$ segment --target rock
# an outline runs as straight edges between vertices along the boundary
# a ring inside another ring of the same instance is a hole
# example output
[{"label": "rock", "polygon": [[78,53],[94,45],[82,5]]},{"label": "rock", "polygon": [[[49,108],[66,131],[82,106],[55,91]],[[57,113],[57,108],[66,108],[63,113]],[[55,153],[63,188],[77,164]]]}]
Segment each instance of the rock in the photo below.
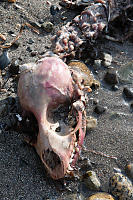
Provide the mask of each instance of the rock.
[{"label": "rock", "polygon": [[129,178],[133,179],[133,163],[128,163],[130,164],[126,165],[125,170]]},{"label": "rock", "polygon": [[112,56],[110,54],[106,53],[102,53],[101,56],[102,60],[103,60],[102,64],[106,67],[109,67],[111,65],[112,61]]},{"label": "rock", "polygon": [[11,47],[11,48],[16,49],[18,48],[20,44],[19,41],[15,41]]},{"label": "rock", "polygon": [[27,47],[27,49],[25,49],[29,52],[32,52],[32,48],[31,47]]},{"label": "rock", "polygon": [[3,51],[2,55],[0,57],[0,69],[2,70],[7,67],[10,63],[10,59],[9,59],[7,50],[6,50],[4,51]]},{"label": "rock", "polygon": [[124,86],[123,93],[126,97],[128,99],[133,100],[133,88],[129,88],[125,87]]},{"label": "rock", "polygon": [[104,77],[104,81],[108,84],[113,85],[119,84],[117,83],[119,82],[117,74],[115,69],[109,69],[105,75]]},{"label": "rock", "polygon": [[109,181],[110,186],[110,190],[111,194],[112,194],[117,198],[120,200],[132,200],[133,198],[133,187],[132,182],[127,178],[129,177],[127,177],[121,173],[114,173],[112,177],[110,179],[110,183]]},{"label": "rock", "polygon": [[119,90],[119,87],[116,85],[112,85],[112,90],[115,91]]},{"label": "rock", "polygon": [[101,66],[102,60],[98,59],[99,60],[94,60],[94,65],[96,68],[100,68]]},{"label": "rock", "polygon": [[114,198],[109,194],[104,192],[101,192],[94,194],[87,199],[88,200],[114,200]]},{"label": "rock", "polygon": [[40,26],[47,32],[51,32],[52,31],[54,26],[53,23],[49,22],[45,22]]},{"label": "rock", "polygon": [[33,44],[34,42],[35,41],[31,39],[33,38],[29,38],[28,44]]},{"label": "rock", "polygon": [[13,60],[11,63],[10,67],[9,65],[9,72],[13,75],[14,75],[18,74],[19,70],[19,64],[18,60]]},{"label": "rock", "polygon": [[37,51],[32,51],[31,54],[32,58],[33,57],[37,55]]},{"label": "rock", "polygon": [[97,105],[94,110],[94,112],[98,114],[102,114],[106,111],[106,107],[100,106],[102,105]]},{"label": "rock", "polygon": [[133,101],[130,105],[130,108],[133,109]]},{"label": "rock", "polygon": [[87,118],[87,122],[86,126],[87,130],[95,128],[97,125],[97,119],[90,116],[91,117]]},{"label": "rock", "polygon": [[98,180],[97,176],[95,172],[90,170],[91,171],[88,171],[84,174],[82,178],[84,179],[82,179],[85,184],[89,189],[90,190],[95,191],[99,191],[100,189],[101,184],[100,183],[99,178]]},{"label": "rock", "polygon": [[122,83],[126,83],[133,84],[133,61],[131,62],[130,62],[124,66],[121,66],[118,71],[119,79]]},{"label": "rock", "polygon": [[50,10],[51,15],[55,15],[59,12],[59,8],[55,5],[51,5]]},{"label": "rock", "polygon": [[0,103],[0,117],[5,117],[8,113],[8,106],[6,102],[2,101]]}]

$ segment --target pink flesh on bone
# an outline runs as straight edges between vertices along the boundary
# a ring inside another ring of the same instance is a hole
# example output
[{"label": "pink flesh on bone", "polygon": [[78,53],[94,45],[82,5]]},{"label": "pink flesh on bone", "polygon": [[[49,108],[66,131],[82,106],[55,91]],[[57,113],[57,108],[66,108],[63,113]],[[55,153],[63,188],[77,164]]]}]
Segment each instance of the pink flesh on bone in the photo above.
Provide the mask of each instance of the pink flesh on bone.
[{"label": "pink flesh on bone", "polygon": [[[77,111],[78,114],[77,119],[77,130],[65,132],[63,136],[56,132],[55,131],[55,125],[52,119],[50,118],[52,110],[57,109],[60,105],[68,103],[72,106],[72,102],[74,95],[79,93],[75,90],[77,90],[73,82],[70,71],[65,63],[60,59],[56,57],[46,57],[40,61],[36,64],[29,64],[30,68],[22,73],[19,80],[18,89],[18,95],[22,106],[24,110],[32,112],[35,116],[37,120],[39,128],[39,132],[37,137],[37,141],[34,146],[42,161],[53,179],[63,178],[67,171],[74,146],[74,142],[76,141],[76,136],[75,132],[79,129],[79,137],[78,146],[80,150],[81,148],[85,134],[85,127],[83,132],[82,127],[85,126],[85,119],[83,125],[82,120],[82,111]],[[55,166],[50,167],[50,163],[46,163],[49,155],[58,160],[56,164],[55,162]],[[74,164],[76,162],[79,152],[76,152],[74,159]]]}]

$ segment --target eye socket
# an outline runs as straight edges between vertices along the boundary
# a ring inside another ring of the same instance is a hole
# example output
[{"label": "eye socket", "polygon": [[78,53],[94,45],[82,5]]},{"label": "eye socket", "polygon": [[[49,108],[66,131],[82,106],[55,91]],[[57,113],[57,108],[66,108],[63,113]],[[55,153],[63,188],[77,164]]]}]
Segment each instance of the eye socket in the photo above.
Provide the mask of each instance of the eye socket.
[{"label": "eye socket", "polygon": [[20,127],[22,134],[26,135],[29,139],[29,140],[31,143],[35,143],[37,140],[37,138],[39,131],[38,123],[36,118],[33,113],[29,112],[26,112],[25,116],[23,117],[21,122],[20,123]]}]

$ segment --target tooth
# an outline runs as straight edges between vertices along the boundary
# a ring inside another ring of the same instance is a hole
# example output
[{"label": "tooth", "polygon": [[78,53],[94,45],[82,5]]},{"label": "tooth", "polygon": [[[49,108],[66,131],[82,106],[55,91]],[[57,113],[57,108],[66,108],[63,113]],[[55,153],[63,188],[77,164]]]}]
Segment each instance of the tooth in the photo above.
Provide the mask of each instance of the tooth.
[{"label": "tooth", "polygon": [[72,153],[71,156],[72,159],[74,157],[74,153]]},{"label": "tooth", "polygon": [[69,164],[68,169],[70,171],[74,170],[73,169]]},{"label": "tooth", "polygon": [[76,152],[79,152],[79,148],[77,146],[76,148]]},{"label": "tooth", "polygon": [[68,170],[65,172],[68,174],[70,174],[70,171]]},{"label": "tooth", "polygon": [[74,145],[76,148],[78,144],[77,143],[76,141]]},{"label": "tooth", "polygon": [[73,159],[71,158],[70,157],[70,162],[68,163],[72,163]]},{"label": "tooth", "polygon": [[73,153],[75,153],[75,148],[73,148]]}]

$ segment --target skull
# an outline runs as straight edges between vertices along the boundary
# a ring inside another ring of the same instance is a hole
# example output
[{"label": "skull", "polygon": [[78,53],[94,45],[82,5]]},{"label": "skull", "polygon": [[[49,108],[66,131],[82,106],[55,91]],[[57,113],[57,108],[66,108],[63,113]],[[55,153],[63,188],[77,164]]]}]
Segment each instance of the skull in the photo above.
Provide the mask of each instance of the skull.
[{"label": "skull", "polygon": [[32,144],[35,148],[46,168],[49,173],[53,179],[59,179],[64,177],[68,173],[70,174],[74,167],[79,155],[83,142],[86,130],[86,123],[85,102],[83,86],[83,79],[79,76],[79,72],[69,68],[62,60],[57,57],[51,56],[53,57],[45,57],[36,63],[31,63],[23,65],[25,69],[20,75],[18,86],[18,94],[21,106],[26,112],[33,113],[37,121],[38,127],[38,133],[32,133],[37,136],[36,141]]}]

